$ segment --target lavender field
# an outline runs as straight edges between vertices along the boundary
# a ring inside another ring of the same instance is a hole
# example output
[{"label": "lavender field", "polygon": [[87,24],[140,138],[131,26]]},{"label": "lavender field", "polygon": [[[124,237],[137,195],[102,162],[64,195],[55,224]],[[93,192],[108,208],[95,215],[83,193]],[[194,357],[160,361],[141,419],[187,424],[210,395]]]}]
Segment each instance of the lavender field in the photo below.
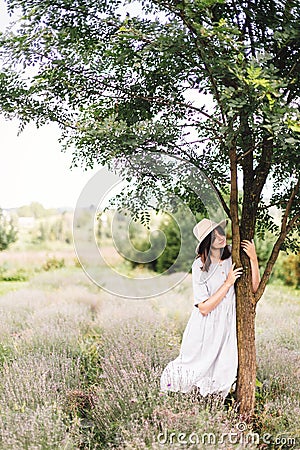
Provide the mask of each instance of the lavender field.
[{"label": "lavender field", "polygon": [[162,296],[146,300],[123,300],[112,296],[91,283],[82,270],[70,261],[60,269],[37,273],[22,283],[12,283],[8,289],[1,287],[0,306],[1,321],[0,360],[1,379],[0,396],[0,447],[4,449],[160,449],[189,448],[200,449],[285,448],[300,448],[300,363],[300,292],[281,286],[270,285],[258,307],[257,318],[257,352],[258,356],[256,421],[252,429],[244,430],[235,409],[234,393],[227,398],[225,405],[218,404],[211,399],[199,399],[193,394],[162,394],[159,389],[159,381],[163,366],[178,354],[182,333],[192,308],[192,291],[190,274],[181,284]]}]

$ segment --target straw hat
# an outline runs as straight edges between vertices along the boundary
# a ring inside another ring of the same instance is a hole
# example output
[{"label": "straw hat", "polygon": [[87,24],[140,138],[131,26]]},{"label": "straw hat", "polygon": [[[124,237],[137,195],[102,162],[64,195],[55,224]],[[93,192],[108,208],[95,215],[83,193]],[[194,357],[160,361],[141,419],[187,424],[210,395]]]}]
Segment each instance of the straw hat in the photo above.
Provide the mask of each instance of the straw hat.
[{"label": "straw hat", "polygon": [[221,222],[217,223],[205,218],[198,223],[194,226],[193,231],[193,232],[195,236],[198,240],[199,242],[195,250],[195,253],[198,254],[199,247],[202,241],[207,237],[209,233],[219,226],[223,228],[227,227],[226,226],[227,220],[222,220]]}]

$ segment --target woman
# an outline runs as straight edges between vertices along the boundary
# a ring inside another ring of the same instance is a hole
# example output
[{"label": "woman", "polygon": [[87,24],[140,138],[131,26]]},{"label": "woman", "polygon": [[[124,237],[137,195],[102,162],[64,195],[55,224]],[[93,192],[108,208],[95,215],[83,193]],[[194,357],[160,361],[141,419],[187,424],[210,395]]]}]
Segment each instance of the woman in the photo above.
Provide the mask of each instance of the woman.
[{"label": "woman", "polygon": [[[236,378],[238,363],[236,332],[236,312],[234,283],[242,274],[242,268],[234,268],[231,257],[231,249],[227,246],[225,232],[226,221],[216,223],[204,218],[195,226],[193,231],[199,242],[196,248],[197,256],[192,266],[192,274],[194,298],[194,307],[184,332],[179,356],[168,364],[161,375],[161,391],[180,391],[186,393],[196,387],[202,396],[209,394],[218,394],[225,398],[229,392]],[[243,249],[249,257],[251,262],[253,292],[257,290],[260,279],[257,258],[254,243],[246,240],[241,243]]]}]

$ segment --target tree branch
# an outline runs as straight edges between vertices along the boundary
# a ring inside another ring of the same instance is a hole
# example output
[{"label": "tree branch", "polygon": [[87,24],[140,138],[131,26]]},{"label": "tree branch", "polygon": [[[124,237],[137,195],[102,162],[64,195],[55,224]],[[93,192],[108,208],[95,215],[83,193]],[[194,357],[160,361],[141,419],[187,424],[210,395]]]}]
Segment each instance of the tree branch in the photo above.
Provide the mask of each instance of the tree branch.
[{"label": "tree branch", "polygon": [[229,150],[230,165],[231,179],[230,204],[230,212],[232,227],[232,235],[236,237],[233,241],[232,250],[233,257],[238,265],[240,265],[240,256],[239,252],[240,248],[240,229],[239,225],[238,204],[238,185],[237,162],[237,157],[236,148],[233,144]]},{"label": "tree branch", "polygon": [[293,228],[300,225],[300,220],[298,223],[297,221],[300,217],[300,213],[298,214],[297,214],[288,222],[287,227],[287,233],[289,233],[292,229]]},{"label": "tree branch", "polygon": [[145,96],[133,95],[135,96],[131,96],[131,98],[139,98],[148,101],[155,101],[162,104],[169,105],[177,105],[185,107],[185,108],[193,110],[198,112],[209,119],[221,126],[224,125],[219,120],[207,113],[200,108],[199,108],[187,103],[176,101],[173,102],[163,98],[152,96],[154,97]]},{"label": "tree branch", "polygon": [[205,69],[207,73],[213,89],[218,104],[220,108],[223,123],[222,124],[222,125],[226,125],[226,121],[221,100],[216,81],[213,75],[212,71],[200,46],[199,45],[198,41],[199,37],[199,34],[193,25],[189,22],[184,14],[183,9],[181,9],[177,15],[181,18],[183,22],[186,26],[192,33],[194,37],[194,41],[196,45],[199,54],[202,60]]},{"label": "tree branch", "polygon": [[249,29],[248,30],[249,37],[251,50],[251,53],[254,59],[256,56],[255,48],[254,37],[253,32],[251,24],[251,19],[249,16],[248,9],[249,10],[251,10],[251,3],[249,0],[248,3],[247,8],[244,9],[245,17],[245,21],[243,33],[245,36],[245,28]]},{"label": "tree branch", "polygon": [[254,150],[254,148],[250,148],[250,149],[246,151],[246,152],[241,155],[237,157],[237,162],[241,161],[241,160],[249,154],[253,152]]},{"label": "tree branch", "polygon": [[273,139],[269,139],[268,140],[269,136],[264,136],[263,140],[262,149],[262,153],[259,164],[254,171],[253,184],[253,193],[258,197],[259,197],[265,184],[268,175],[271,167],[272,162],[273,148]]},{"label": "tree branch", "polygon": [[[166,105],[178,105],[197,112],[207,118],[213,121],[220,126],[223,126],[222,122],[200,108],[188,103],[177,101],[171,101],[161,97],[155,96],[132,95],[129,91],[124,91],[123,94],[127,95],[131,98],[136,98],[147,101],[155,103],[155,102]],[[64,71],[76,74],[81,76],[84,74],[86,78],[93,83],[96,83],[101,86],[102,89],[118,89],[118,86],[112,86],[111,81],[105,78],[99,80],[99,77],[90,76],[81,71],[75,69],[71,67],[65,65],[62,70]],[[101,96],[105,98],[119,99],[121,95],[115,95],[108,93],[106,94],[102,92]],[[50,59],[40,53],[40,56]]]},{"label": "tree branch", "polygon": [[289,214],[295,198],[299,190],[300,182],[300,177],[297,182],[293,188],[289,199],[287,203],[286,209],[283,217],[282,224],[282,228],[286,229],[289,227],[288,231],[290,231],[289,223],[287,226],[287,222]]},{"label": "tree branch", "polygon": [[240,16],[240,14],[237,9],[236,4],[234,0],[231,1],[235,14],[236,18],[236,21],[240,32],[242,33],[242,29],[239,16]]},{"label": "tree branch", "polygon": [[300,214],[296,214],[288,223],[288,217],[290,213],[293,202],[296,196],[299,191],[300,181],[300,177],[296,184],[293,188],[284,213],[282,220],[280,233],[274,245],[270,256],[268,261],[260,283],[258,289],[254,296],[256,304],[261,297],[264,291],[271,274],[274,265],[278,257],[281,246],[286,238],[287,234],[291,231],[297,220],[300,216]]},{"label": "tree branch", "polygon": [[219,197],[223,207],[229,219],[232,220],[231,216],[230,207],[229,209],[219,189],[215,186],[214,187]]}]

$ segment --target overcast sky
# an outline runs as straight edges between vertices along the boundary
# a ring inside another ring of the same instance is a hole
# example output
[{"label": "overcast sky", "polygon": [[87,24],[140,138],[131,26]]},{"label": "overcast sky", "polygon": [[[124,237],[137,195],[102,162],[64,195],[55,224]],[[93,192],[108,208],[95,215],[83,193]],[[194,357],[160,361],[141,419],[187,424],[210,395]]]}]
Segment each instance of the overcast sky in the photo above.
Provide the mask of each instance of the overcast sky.
[{"label": "overcast sky", "polygon": [[[58,127],[54,125],[47,125],[37,130],[34,125],[27,126],[24,132],[17,136],[19,122],[6,120],[0,115],[0,195],[0,207],[5,208],[17,207],[35,201],[42,203],[46,207],[74,207],[83,188],[87,182],[102,166],[86,172],[79,168],[70,170],[71,160],[71,151],[67,154],[61,152],[58,140],[60,133]],[[0,0],[0,30],[4,30],[10,19],[6,13],[4,1]]]},{"label": "overcast sky", "polygon": [[[0,156],[1,160],[0,169],[0,208],[7,208],[17,207],[35,201],[42,203],[46,207],[74,207],[83,188],[91,178],[102,166],[84,172],[81,168],[69,169],[72,157],[70,151],[66,154],[61,152],[58,140],[60,133],[56,125],[48,125],[36,130],[35,125],[30,125],[17,137],[18,125],[17,121],[6,121],[0,114]],[[0,30],[4,30],[9,22],[9,18],[6,12],[4,1],[0,0]],[[105,176],[108,180],[111,175],[107,171]]]}]

